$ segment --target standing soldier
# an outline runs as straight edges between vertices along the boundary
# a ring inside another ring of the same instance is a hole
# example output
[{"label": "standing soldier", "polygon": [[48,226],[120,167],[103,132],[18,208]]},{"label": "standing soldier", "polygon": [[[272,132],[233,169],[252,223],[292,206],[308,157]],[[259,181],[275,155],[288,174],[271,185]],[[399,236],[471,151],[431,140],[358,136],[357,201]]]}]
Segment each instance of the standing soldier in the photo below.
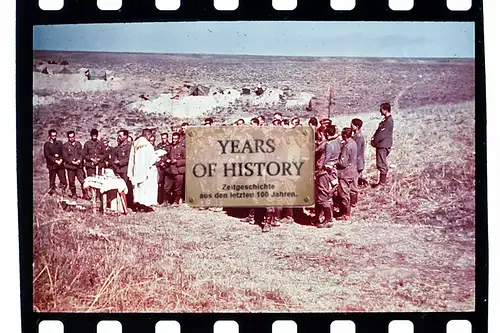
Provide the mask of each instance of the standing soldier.
[{"label": "standing soldier", "polygon": [[380,173],[379,178],[379,183],[372,185],[375,187],[387,184],[387,175],[388,171],[387,158],[391,150],[393,142],[393,119],[391,115],[391,107],[389,103],[383,103],[380,107],[380,113],[384,118],[377,129],[371,140],[371,144],[376,150],[376,166]]},{"label": "standing soldier", "polygon": [[52,195],[56,192],[55,188],[55,184],[56,176],[57,175],[59,179],[59,186],[63,193],[67,186],[66,175],[65,170],[63,164],[63,145],[61,141],[57,139],[57,131],[53,129],[48,131],[49,136],[49,140],[44,144],[44,156],[46,160],[47,169],[49,170],[49,189],[48,194]]},{"label": "standing soldier", "polygon": [[[96,168],[99,166],[101,158],[103,154],[103,148],[102,144],[98,140],[98,129],[92,129],[90,133],[91,139],[85,142],[82,155],[85,162],[85,168],[88,176],[96,176]],[[98,174],[102,174],[102,171]]]},{"label": "standing soldier", "polygon": [[323,160],[320,170],[329,162],[333,162],[335,165],[338,161],[341,149],[340,148],[340,144],[338,140],[338,136],[337,130],[335,125],[329,125],[324,132],[324,136],[326,140],[325,149]]},{"label": "standing soldier", "polygon": [[[328,228],[332,227],[333,217],[332,204],[333,204],[332,200],[333,192],[337,182],[337,179],[333,175],[333,170],[335,166],[333,162],[328,162],[321,171],[317,172],[316,183],[316,191],[315,214],[314,225],[319,228]],[[320,216],[323,211],[325,219],[321,223]]]},{"label": "standing soldier", "polygon": [[126,129],[121,129],[118,133],[117,140],[119,145],[114,149],[113,166],[114,164],[115,173],[121,177],[125,181],[128,190],[127,195],[127,206],[133,210],[133,187],[131,182],[127,175],[130,153],[132,145],[129,141],[129,133]]},{"label": "standing soldier", "polygon": [[338,176],[338,187],[339,197],[341,202],[340,209],[341,216],[336,219],[340,220],[348,220],[350,217],[351,208],[350,201],[351,190],[355,185],[354,181],[357,175],[357,147],[356,143],[352,138],[352,132],[351,128],[344,128],[341,133],[344,143],[341,149],[339,160],[337,164]]},{"label": "standing soldier", "polygon": [[64,166],[67,172],[68,178],[69,188],[71,192],[70,197],[76,197],[75,177],[77,178],[81,186],[82,194],[82,199],[88,199],[86,192],[83,188],[83,184],[85,179],[85,173],[83,167],[83,162],[82,147],[80,142],[76,140],[74,131],[68,131],[67,134],[68,141],[63,146],[63,154]]},{"label": "standing soldier", "polygon": [[[365,142],[363,134],[362,135],[361,130],[363,123],[361,119],[356,118],[351,121],[351,128],[353,132],[353,138],[357,145],[358,152],[357,163],[358,178],[356,181],[356,185],[363,186],[367,185],[367,181],[362,178],[362,173],[364,169],[364,165],[365,163],[364,158]],[[352,206],[352,201],[351,204]]]},{"label": "standing soldier", "polygon": [[157,164],[158,168],[158,202],[160,205],[164,202],[165,182],[165,175],[166,177],[165,171],[167,166],[166,161],[170,145],[170,143],[168,140],[168,133],[161,133],[161,141],[155,148],[155,150],[163,150],[167,152],[167,154],[162,156]]},{"label": "standing soldier", "polygon": [[[167,164],[165,186],[165,195],[169,202],[173,201],[174,206],[178,206],[180,202],[182,194],[182,187],[184,183],[185,167],[185,146],[180,141],[181,134],[177,132],[172,134],[172,143],[166,161]],[[173,200],[170,201],[171,193],[173,193]]]},{"label": "standing soldier", "polygon": [[178,133],[180,136],[180,141],[179,141],[184,147],[186,139],[185,138],[186,130],[189,125],[189,123],[185,122],[181,124],[181,127]]},{"label": "standing soldier", "polygon": [[[112,159],[114,155],[113,147],[109,147],[109,141],[107,138],[103,138],[102,141],[102,149],[100,158],[99,167],[100,169],[111,168],[112,168]],[[104,174],[104,170],[103,173],[101,174]]]}]

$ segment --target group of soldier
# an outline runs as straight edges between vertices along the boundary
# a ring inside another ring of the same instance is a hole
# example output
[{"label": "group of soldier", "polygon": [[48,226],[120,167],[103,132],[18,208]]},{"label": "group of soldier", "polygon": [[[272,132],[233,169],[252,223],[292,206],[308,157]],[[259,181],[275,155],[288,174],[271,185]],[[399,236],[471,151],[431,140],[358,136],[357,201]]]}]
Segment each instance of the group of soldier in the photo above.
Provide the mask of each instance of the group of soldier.
[{"label": "group of soldier", "polygon": [[[346,220],[350,218],[351,208],[356,206],[359,194],[359,188],[370,184],[363,178],[365,141],[361,131],[363,124],[362,119],[352,119],[350,126],[339,130],[329,118],[319,120],[314,117],[309,119],[308,124],[315,129],[315,167],[316,199],[314,225],[320,228],[331,227],[335,216],[339,220]],[[67,132],[67,142],[63,144],[57,137],[57,131],[52,128],[49,132],[49,139],[44,145],[44,154],[49,174],[49,195],[56,193],[56,175],[60,181],[59,188],[64,193],[69,186],[70,197],[77,197],[75,178],[80,182],[83,199],[89,199],[89,195],[83,186],[85,177],[101,174],[103,169],[113,169],[115,174],[124,180],[127,185],[127,205],[129,209],[142,212],[154,211],[152,207],[134,203],[133,186],[128,174],[128,168],[130,153],[134,140],[124,128],[118,131],[116,147],[111,147],[107,138],[99,139],[98,129],[91,129],[90,138],[83,146],[76,139],[74,130]],[[170,140],[167,132],[160,134],[160,142],[156,145],[156,134],[148,129],[147,139],[156,150],[163,149],[166,153],[155,163],[158,170],[158,189],[157,204],[177,206],[184,201],[186,148],[185,143],[185,133],[189,123],[182,123],[179,129],[172,132]],[[387,157],[391,151],[392,143],[393,122],[390,103],[382,103],[379,108],[383,118],[371,140],[371,144],[376,150],[376,164],[379,171],[379,182],[370,185],[374,187],[384,186],[387,181]],[[240,221],[260,225],[263,232],[271,231],[271,226],[279,226],[281,222],[292,221],[295,210],[287,207],[269,207],[263,208],[246,209],[246,217]],[[277,111],[271,121],[271,126],[279,126],[287,128],[302,126],[299,118],[286,119]],[[249,126],[267,126],[265,116],[261,115],[251,119]],[[239,119],[232,124],[222,124],[219,126],[246,126],[244,119]],[[213,118],[206,118],[203,126],[215,126]]]},{"label": "group of soldier", "polygon": [[[124,180],[127,186],[127,207],[132,210],[141,211],[152,211],[152,208],[134,202],[133,186],[128,174],[131,149],[134,139],[126,129],[120,129],[117,134],[117,147],[110,147],[108,138],[98,139],[98,129],[91,129],[90,138],[83,146],[76,139],[74,130],[67,132],[67,142],[63,144],[57,137],[57,131],[52,129],[48,131],[49,139],[44,145],[44,155],[49,173],[49,194],[51,195],[57,192],[55,180],[57,175],[60,181],[59,188],[63,195],[69,186],[70,198],[76,198],[77,194],[75,182],[75,178],[79,180],[83,199],[90,199],[88,192],[83,186],[86,177],[102,174],[105,169],[112,169],[116,175]],[[157,149],[164,149],[167,153],[157,162],[158,174],[158,204],[167,203],[174,205],[180,205],[184,185],[185,163],[185,139],[184,134],[188,124],[184,122],[179,131],[172,134],[170,142],[167,133],[161,133],[161,142],[155,146],[155,135],[149,135],[149,141]]]}]

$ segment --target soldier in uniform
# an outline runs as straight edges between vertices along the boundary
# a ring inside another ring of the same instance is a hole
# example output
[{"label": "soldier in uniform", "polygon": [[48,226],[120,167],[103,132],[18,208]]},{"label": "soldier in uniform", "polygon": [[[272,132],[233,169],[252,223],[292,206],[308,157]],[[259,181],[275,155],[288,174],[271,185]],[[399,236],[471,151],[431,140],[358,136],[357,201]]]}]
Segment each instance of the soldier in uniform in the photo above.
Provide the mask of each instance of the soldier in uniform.
[{"label": "soldier in uniform", "polygon": [[82,194],[82,199],[88,199],[86,192],[83,188],[83,184],[85,179],[85,173],[83,167],[83,162],[82,147],[80,142],[76,140],[74,131],[68,131],[67,134],[68,141],[63,145],[63,156],[64,166],[67,172],[69,187],[71,193],[70,197],[76,197],[75,177],[77,178],[81,186]]},{"label": "soldier in uniform", "polygon": [[325,151],[323,161],[320,170],[329,162],[336,164],[339,158],[340,152],[340,144],[338,140],[338,136],[337,130],[335,125],[330,125],[325,129],[324,136],[326,140]]},{"label": "soldier in uniform", "polygon": [[341,148],[340,156],[337,164],[338,180],[338,195],[340,199],[340,211],[341,215],[336,219],[343,220],[347,220],[350,218],[351,208],[350,202],[351,190],[355,185],[355,179],[357,176],[357,147],[356,143],[352,138],[352,132],[351,128],[344,128],[341,133],[344,143]]},{"label": "soldier in uniform", "polygon": [[114,149],[113,166],[114,164],[115,173],[122,178],[125,182],[128,190],[127,195],[127,206],[132,209],[134,204],[133,197],[133,187],[131,182],[127,175],[130,153],[132,146],[128,139],[130,137],[128,131],[122,128],[118,133],[117,140],[119,145]]},{"label": "soldier in uniform", "polygon": [[327,141],[324,137],[320,132],[316,131],[315,134],[315,171],[317,172],[321,171],[324,162],[325,150],[327,142]]},{"label": "soldier in uniform", "polygon": [[[328,228],[332,227],[333,217],[332,204],[333,206],[332,198],[334,189],[336,185],[337,179],[333,175],[333,171],[336,165],[332,162],[328,162],[321,171],[317,172],[316,183],[316,191],[315,214],[315,218],[313,224],[314,225],[319,228]],[[320,216],[323,211],[325,219],[321,223]]]},{"label": "soldier in uniform", "polygon": [[330,119],[326,118],[325,118],[320,121],[320,125],[318,129],[317,129],[320,133],[324,134],[325,131],[328,126],[332,125],[332,121]]},{"label": "soldier in uniform", "polygon": [[56,191],[55,187],[56,174],[59,179],[59,186],[63,193],[67,186],[66,175],[63,163],[63,145],[61,141],[57,139],[57,131],[53,129],[48,131],[49,136],[49,140],[44,144],[44,156],[46,160],[47,169],[49,170],[49,188],[48,195],[53,195]]},{"label": "soldier in uniform", "polygon": [[291,121],[291,124],[292,128],[299,126],[300,126],[300,119],[297,117],[293,117]]},{"label": "soldier in uniform", "polygon": [[[166,172],[165,174],[167,164],[165,163],[168,155],[163,155],[157,165],[158,167],[158,203],[161,205],[164,201],[165,184],[165,180]],[[166,151],[168,154],[170,143],[168,140],[168,133],[161,133],[161,142],[155,147],[155,151],[160,149]]]},{"label": "soldier in uniform", "polygon": [[351,197],[351,206],[354,207],[356,206],[358,199],[358,195],[357,186],[364,186],[368,184],[366,180],[362,178],[362,173],[364,169],[364,158],[365,142],[364,137],[361,132],[361,130],[363,123],[361,119],[356,118],[351,121],[351,128],[353,132],[353,139],[357,145],[357,170],[358,172],[357,177],[355,180],[355,185],[356,190],[353,191]]},{"label": "soldier in uniform", "polygon": [[186,141],[185,136],[187,128],[189,125],[189,123],[185,122],[181,124],[181,127],[178,133],[180,136],[180,141],[179,141],[184,147]]},{"label": "soldier in uniform", "polygon": [[181,134],[177,132],[172,134],[172,144],[169,150],[166,162],[167,163],[165,185],[165,192],[166,198],[170,199],[171,193],[173,193],[173,200],[168,201],[173,201],[175,206],[178,206],[180,202],[182,194],[182,187],[184,183],[185,167],[185,158],[186,148],[180,141]]},{"label": "soldier in uniform", "polygon": [[108,168],[112,168],[112,159],[114,155],[113,147],[109,146],[109,141],[107,138],[103,138],[102,141],[102,149],[100,158],[99,167],[101,169]]},{"label": "soldier in uniform", "polygon": [[387,158],[391,150],[393,142],[393,119],[391,115],[391,105],[388,103],[383,103],[380,107],[380,112],[384,119],[379,125],[375,133],[371,139],[371,144],[376,150],[376,166],[380,173],[378,183],[372,186],[375,187],[387,184],[387,175],[388,171]]},{"label": "soldier in uniform", "polygon": [[[98,141],[98,129],[92,129],[90,133],[91,139],[85,142],[83,149],[83,153],[82,153],[84,161],[84,165],[88,176],[96,176],[96,168],[99,166],[101,158],[103,154],[103,148],[102,143]],[[99,173],[102,174],[102,172]]]}]

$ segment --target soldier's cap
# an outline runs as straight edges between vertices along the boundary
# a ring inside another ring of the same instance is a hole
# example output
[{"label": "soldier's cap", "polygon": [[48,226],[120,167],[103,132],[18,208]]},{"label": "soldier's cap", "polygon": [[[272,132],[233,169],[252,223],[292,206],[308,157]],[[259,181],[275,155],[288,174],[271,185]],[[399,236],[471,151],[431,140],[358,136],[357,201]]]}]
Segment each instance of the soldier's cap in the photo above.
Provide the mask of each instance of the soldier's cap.
[{"label": "soldier's cap", "polygon": [[332,122],[330,119],[326,118],[322,119],[322,121],[321,119],[320,124],[329,123],[331,124]]}]

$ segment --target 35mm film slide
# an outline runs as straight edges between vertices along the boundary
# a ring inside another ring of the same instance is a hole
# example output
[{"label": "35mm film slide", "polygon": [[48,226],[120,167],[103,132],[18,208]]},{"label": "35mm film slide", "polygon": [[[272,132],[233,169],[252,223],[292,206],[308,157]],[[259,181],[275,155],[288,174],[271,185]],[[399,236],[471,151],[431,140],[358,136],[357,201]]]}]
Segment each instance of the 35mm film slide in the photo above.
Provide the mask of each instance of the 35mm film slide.
[{"label": "35mm film slide", "polygon": [[478,333],[487,331],[487,286],[486,109],[482,1],[280,1],[264,0],[120,1],[18,1],[17,34],[17,116],[19,220],[23,332],[56,333],[188,333],[272,333],[411,333]]}]

